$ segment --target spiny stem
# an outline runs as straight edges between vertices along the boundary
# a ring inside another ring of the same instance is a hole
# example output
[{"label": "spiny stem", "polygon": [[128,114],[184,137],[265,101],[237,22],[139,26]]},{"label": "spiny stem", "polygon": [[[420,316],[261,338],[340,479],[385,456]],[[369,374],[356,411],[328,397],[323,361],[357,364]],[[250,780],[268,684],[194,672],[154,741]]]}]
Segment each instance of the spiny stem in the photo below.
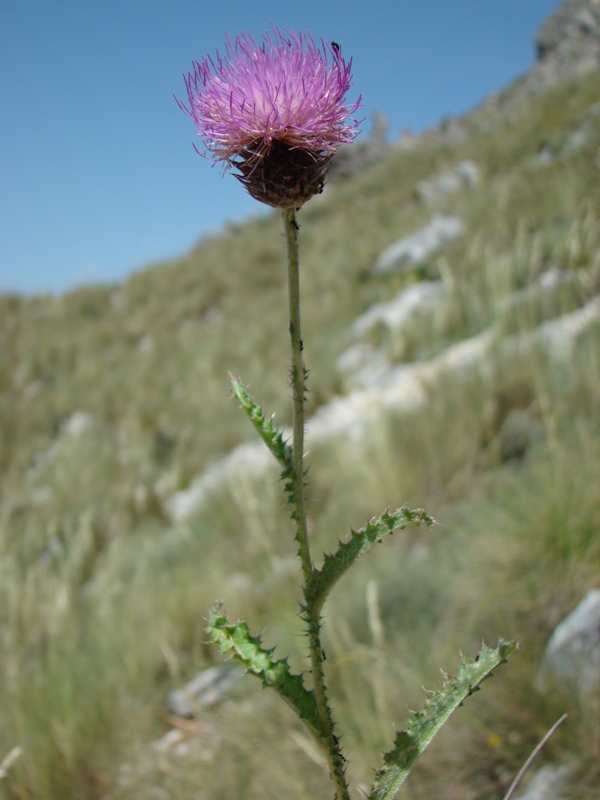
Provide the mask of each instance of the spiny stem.
[{"label": "spiny stem", "polygon": [[293,451],[295,508],[293,514],[297,529],[296,535],[305,583],[308,583],[313,570],[308,539],[308,531],[305,504],[303,456],[304,456],[305,394],[305,379],[306,375],[303,361],[300,316],[299,260],[298,247],[298,228],[294,209],[283,209],[284,225],[287,243],[289,307],[289,328],[291,348],[291,384],[293,396]]},{"label": "spiny stem", "polygon": [[[310,552],[306,511],[304,477],[304,466],[305,386],[306,374],[303,357],[303,345],[301,336],[298,237],[298,227],[294,208],[283,209],[283,219],[287,245],[289,298],[289,327],[291,347],[291,380],[293,403],[294,518],[296,525],[296,535],[304,580],[305,597],[314,572]],[[335,785],[338,800],[351,800],[345,774],[345,760],[333,730],[333,721],[326,694],[320,633],[320,613],[307,603],[304,608],[304,618],[307,625],[314,692],[322,730],[326,736],[325,743],[331,775]]]}]

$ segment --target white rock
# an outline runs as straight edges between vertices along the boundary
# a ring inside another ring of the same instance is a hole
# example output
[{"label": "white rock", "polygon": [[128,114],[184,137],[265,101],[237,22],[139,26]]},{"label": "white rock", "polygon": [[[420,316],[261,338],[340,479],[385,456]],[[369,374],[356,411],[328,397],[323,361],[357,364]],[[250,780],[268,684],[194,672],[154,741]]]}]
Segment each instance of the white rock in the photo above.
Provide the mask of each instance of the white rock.
[{"label": "white rock", "polygon": [[558,766],[546,765],[537,772],[529,784],[524,794],[520,794],[515,800],[560,800],[563,796],[562,789],[566,787],[569,771],[568,767],[564,766]]},{"label": "white rock", "polygon": [[466,160],[461,162],[456,166],[455,171],[462,180],[464,185],[470,188],[474,188],[479,184],[481,176],[479,168],[475,162],[471,160]]},{"label": "white rock", "polygon": [[221,460],[211,465],[186,489],[176,493],[165,502],[165,511],[175,521],[180,521],[188,518],[205,504],[210,496],[229,482],[250,475],[257,477],[265,473],[276,464],[275,459],[261,440],[241,444]]},{"label": "white rock", "polygon": [[586,121],[582,126],[570,134],[562,149],[562,153],[565,155],[570,155],[582,149],[590,142],[591,142],[595,134],[595,125],[590,121]]},{"label": "white rock", "polygon": [[389,373],[394,362],[403,359],[405,350],[415,335],[415,328],[423,323],[424,316],[428,320],[433,317],[447,294],[443,282],[423,281],[412,285],[399,293],[390,302],[376,304],[357,319],[347,334],[354,343],[341,354],[336,365],[346,391],[358,388],[373,388],[380,384]]},{"label": "white rock", "polygon": [[145,334],[139,339],[137,347],[140,352],[149,352],[154,349],[155,342],[153,336],[149,334]]},{"label": "white rock", "polygon": [[428,224],[411,235],[396,242],[380,254],[373,267],[374,272],[380,274],[400,270],[407,265],[422,263],[440,249],[444,244],[453,240],[464,233],[465,227],[462,221],[456,217],[435,215]]},{"label": "white rock", "polygon": [[583,306],[575,311],[544,323],[535,331],[535,338],[548,348],[551,355],[559,356],[564,358],[570,355],[576,343],[578,337],[583,334],[593,325],[600,321],[600,297],[595,297]]},{"label": "white rock", "polygon": [[80,435],[85,431],[91,427],[93,420],[89,413],[81,411],[77,411],[72,414],[62,423],[61,430],[62,434],[66,437],[76,437]]},{"label": "white rock", "polygon": [[531,166],[536,167],[543,167],[548,166],[552,164],[554,160],[551,150],[547,147],[544,147],[536,153],[530,160]]},{"label": "white rock", "polygon": [[382,350],[361,342],[356,342],[341,354],[336,363],[336,368],[342,379],[344,391],[348,391],[359,388],[368,388],[377,386],[389,371],[392,366]]},{"label": "white rock", "polygon": [[544,689],[556,681],[570,688],[575,689],[582,698],[588,697],[600,690],[600,590],[595,589],[590,591],[573,612],[566,617],[555,629],[547,645],[541,669],[536,681],[539,688]]},{"label": "white rock", "polygon": [[213,707],[222,702],[238,679],[245,674],[245,670],[239,665],[219,665],[205,669],[201,672],[182,689],[174,689],[168,694],[167,704],[170,712],[177,716],[185,718],[194,718],[200,709]]},{"label": "white rock", "polygon": [[393,300],[387,303],[376,304],[358,318],[350,329],[351,336],[358,339],[370,333],[375,327],[382,325],[390,329],[398,329],[405,325],[421,312],[430,310],[438,306],[440,301],[445,295],[445,287],[442,281],[424,281],[413,284],[398,294]]},{"label": "white rock", "polygon": [[471,160],[465,160],[451,169],[421,181],[416,185],[421,201],[429,205],[438,204],[448,196],[464,188],[474,188],[480,181],[480,172],[475,162]]}]

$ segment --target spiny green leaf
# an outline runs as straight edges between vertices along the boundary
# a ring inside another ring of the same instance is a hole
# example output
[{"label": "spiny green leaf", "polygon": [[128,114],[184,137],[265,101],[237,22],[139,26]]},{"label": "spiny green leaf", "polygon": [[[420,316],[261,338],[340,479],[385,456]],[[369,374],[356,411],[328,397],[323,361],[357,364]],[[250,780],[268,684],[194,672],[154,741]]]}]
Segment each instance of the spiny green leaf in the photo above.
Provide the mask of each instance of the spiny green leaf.
[{"label": "spiny green leaf", "polygon": [[287,659],[276,660],[272,657],[273,649],[269,650],[263,647],[260,638],[251,636],[246,621],[229,622],[221,606],[218,602],[211,608],[207,629],[213,643],[219,646],[222,653],[230,655],[245,666],[248,672],[260,678],[265,686],[271,687],[289,704],[317,738],[322,741],[324,736],[319,727],[317,707],[314,692],[306,689],[301,675],[291,673]]},{"label": "spiny green leaf", "polygon": [[257,404],[238,378],[230,375],[232,390],[246,412],[253,425],[269,449],[284,469],[282,477],[289,479],[293,477],[294,471],[293,462],[292,447],[285,442],[282,434],[273,424],[272,419],[266,419],[262,406]]},{"label": "spiny green leaf", "polygon": [[395,530],[405,528],[410,524],[417,525],[423,523],[427,525],[434,525],[434,520],[422,509],[411,510],[404,507],[391,513],[386,512],[379,517],[372,520],[365,526],[357,531],[353,531],[349,540],[340,544],[335,553],[326,555],[321,569],[314,571],[313,576],[306,589],[306,603],[317,608],[321,608],[329,592],[334,584],[359,557],[370,549],[372,545],[380,541]]},{"label": "spiny green leaf", "polygon": [[384,766],[379,770],[368,800],[392,800],[413,766],[438,731],[454,710],[463,703],[465,699],[475,691],[483,680],[491,675],[492,670],[507,660],[508,656],[517,648],[514,642],[504,642],[500,640],[497,648],[492,649],[484,645],[475,659],[464,659],[456,676],[445,675],[441,689],[428,694],[423,710],[419,712],[410,712],[407,730],[397,732],[393,750],[384,754]]}]

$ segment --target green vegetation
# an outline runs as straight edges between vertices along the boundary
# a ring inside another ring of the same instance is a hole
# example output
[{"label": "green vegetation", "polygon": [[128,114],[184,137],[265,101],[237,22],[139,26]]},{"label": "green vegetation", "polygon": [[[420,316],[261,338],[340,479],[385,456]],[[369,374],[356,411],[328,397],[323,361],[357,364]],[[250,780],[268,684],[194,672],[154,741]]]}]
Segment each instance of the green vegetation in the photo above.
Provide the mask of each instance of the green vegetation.
[{"label": "green vegetation", "polygon": [[[600,116],[589,142],[570,154],[562,148],[600,100],[598,75],[534,99],[521,115],[451,145],[435,135],[410,152],[398,150],[349,181],[334,183],[300,213],[304,341],[313,411],[343,390],[335,365],[352,322],[373,303],[389,301],[407,283],[424,277],[444,279],[449,296],[434,324],[422,324],[411,337],[405,360],[430,358],[467,337],[492,329],[497,346],[481,372],[449,373],[442,389],[427,385],[427,408],[384,420],[362,444],[332,443],[311,453],[310,516],[315,553],[334,550],[340,530],[360,529],[374,509],[424,506],[440,524],[434,529],[408,529],[382,544],[335,588],[325,629],[330,687],[352,766],[354,791],[373,782],[370,769],[393,744],[393,732],[424,699],[422,687],[438,688],[440,665],[453,666],[499,636],[520,641],[520,651],[494,681],[456,713],[411,775],[401,798],[501,798],[530,750],[563,711],[571,715],[537,762],[575,760],[579,800],[597,797],[600,730],[598,713],[567,696],[544,696],[531,686],[545,643],[554,627],[598,581],[600,558],[600,325],[584,330],[566,357],[509,345],[542,322],[583,305],[600,292]],[[286,707],[250,679],[239,681],[224,702],[191,721],[176,720],[166,712],[165,695],[220,658],[206,643],[206,614],[216,596],[225,599],[230,620],[243,616],[268,648],[279,642],[295,673],[302,669],[303,641],[288,621],[298,608],[297,575],[290,567],[295,548],[280,485],[269,478],[217,489],[202,510],[183,523],[169,518],[167,501],[207,467],[255,433],[230,393],[228,370],[239,376],[280,425],[289,423],[284,248],[278,213],[247,221],[201,242],[186,258],[141,271],[120,286],[79,289],[59,297],[0,297],[0,762],[17,745],[23,750],[0,780],[0,796],[10,800],[113,800],[265,798],[320,799],[323,795],[323,757]],[[466,222],[467,232],[414,274],[373,277],[369,268],[383,248],[427,222],[432,212],[417,199],[416,183],[466,158],[474,160],[483,172],[479,187],[449,196],[446,209]],[[554,265],[570,272],[572,280],[550,298],[505,302]],[[158,749],[151,744],[173,730],[181,732],[178,747]],[[530,423],[525,433],[508,429],[517,411]],[[550,165],[535,164],[534,158],[545,146],[553,156]]]}]

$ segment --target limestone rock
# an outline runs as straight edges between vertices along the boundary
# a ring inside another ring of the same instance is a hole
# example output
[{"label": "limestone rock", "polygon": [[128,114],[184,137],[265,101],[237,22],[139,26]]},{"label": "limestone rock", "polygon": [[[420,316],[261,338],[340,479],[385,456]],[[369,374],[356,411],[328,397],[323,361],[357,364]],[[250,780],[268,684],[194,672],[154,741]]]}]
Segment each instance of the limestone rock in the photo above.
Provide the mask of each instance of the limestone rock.
[{"label": "limestone rock", "polygon": [[600,67],[600,0],[566,0],[547,20],[540,29],[536,41],[537,57],[538,61],[535,70],[546,84],[556,83],[591,71]]},{"label": "limestone rock", "polygon": [[408,237],[402,238],[382,252],[376,260],[373,269],[375,273],[380,274],[403,270],[408,266],[421,264],[433,255],[445,244],[455,239],[464,233],[465,227],[461,220],[452,216],[435,215],[429,223]]},{"label": "limestone rock", "polygon": [[245,672],[242,667],[235,665],[221,665],[208,668],[199,673],[193,680],[189,681],[183,689],[175,689],[170,692],[167,701],[169,711],[176,716],[184,718],[194,718],[201,708],[211,708],[222,702],[234,684]]},{"label": "limestone rock", "polygon": [[67,438],[73,438],[77,437],[90,428],[93,422],[91,415],[83,411],[76,411],[63,421],[61,428],[62,435]]},{"label": "limestone rock", "polygon": [[195,511],[203,506],[207,500],[211,496],[229,481],[242,480],[249,474],[258,475],[266,473],[274,462],[271,454],[260,440],[257,440],[240,445],[222,459],[212,464],[196,479],[186,488],[166,499],[164,509],[167,516],[175,521],[181,521],[190,517]]},{"label": "limestone rock", "polygon": [[597,135],[600,125],[600,103],[595,103],[590,108],[587,116],[579,128],[572,132],[564,144],[562,151],[563,155],[571,155],[586,147]]},{"label": "limestone rock", "polygon": [[569,768],[564,765],[560,766],[546,765],[537,772],[529,784],[525,793],[518,795],[515,800],[561,800],[565,796],[564,791],[567,787],[567,783],[569,774]]},{"label": "limestone rock", "polygon": [[434,318],[439,315],[440,307],[446,297],[446,289],[443,281],[420,281],[399,292],[390,302],[375,304],[357,319],[348,332],[352,343],[337,360],[337,369],[342,378],[345,391],[357,388],[373,388],[382,382],[394,365],[410,356],[416,342],[423,338],[423,331],[430,332],[434,326]]},{"label": "limestone rock", "polygon": [[445,288],[442,281],[423,281],[413,284],[397,294],[393,300],[387,303],[378,303],[373,306],[356,320],[351,329],[352,338],[363,339],[368,338],[374,334],[378,329],[383,331],[403,329],[415,317],[431,311],[437,310],[440,302],[445,297]]},{"label": "limestone rock", "polygon": [[451,169],[444,171],[418,183],[417,188],[420,199],[424,204],[432,206],[440,205],[448,196],[464,188],[473,188],[477,186],[480,180],[480,171],[476,163],[470,159],[461,162]]},{"label": "limestone rock", "polygon": [[391,368],[391,364],[382,350],[362,342],[355,342],[341,354],[336,363],[337,371],[342,380],[342,386],[345,392],[358,388],[372,388],[378,384]]},{"label": "limestone rock", "polygon": [[600,590],[596,589],[590,591],[573,612],[566,617],[555,629],[547,645],[541,669],[535,682],[540,689],[550,688],[553,683],[559,683],[576,692],[583,701],[600,691]]}]

